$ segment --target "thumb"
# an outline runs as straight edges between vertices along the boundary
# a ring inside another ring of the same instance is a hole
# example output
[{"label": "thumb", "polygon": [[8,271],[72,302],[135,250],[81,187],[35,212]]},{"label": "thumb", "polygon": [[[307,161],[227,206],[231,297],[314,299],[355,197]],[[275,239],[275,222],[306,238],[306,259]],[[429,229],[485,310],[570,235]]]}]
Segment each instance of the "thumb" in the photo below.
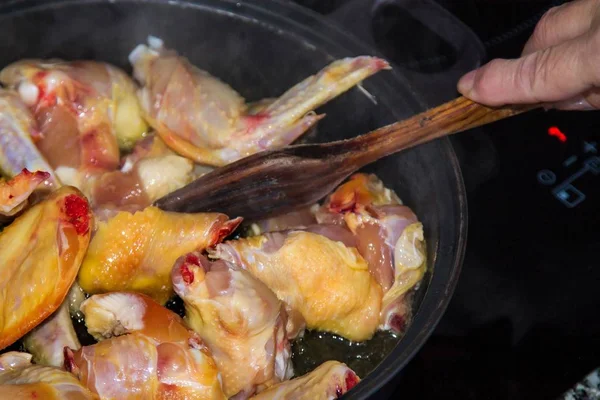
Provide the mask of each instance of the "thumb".
[{"label": "thumb", "polygon": [[599,41],[589,40],[589,35],[584,35],[556,46],[547,48],[514,60],[496,59],[476,70],[469,73],[462,77],[458,84],[458,91],[465,96],[477,102],[490,106],[498,106],[506,104],[530,104],[554,102],[568,99],[593,87],[598,82],[598,74],[594,66],[597,52],[590,51],[592,44]]}]

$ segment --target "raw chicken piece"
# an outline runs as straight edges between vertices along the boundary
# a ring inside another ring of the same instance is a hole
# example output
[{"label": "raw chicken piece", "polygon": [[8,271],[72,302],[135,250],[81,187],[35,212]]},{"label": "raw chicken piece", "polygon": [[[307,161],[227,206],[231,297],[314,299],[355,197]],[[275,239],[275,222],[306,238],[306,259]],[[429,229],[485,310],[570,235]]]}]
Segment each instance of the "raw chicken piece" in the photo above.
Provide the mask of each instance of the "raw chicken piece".
[{"label": "raw chicken piece", "polygon": [[50,173],[39,171],[32,173],[26,169],[8,181],[6,181],[0,178],[0,216],[8,217],[13,216],[23,210],[28,203],[29,196],[50,177]]},{"label": "raw chicken piece", "polygon": [[[124,148],[129,148],[144,135],[147,127],[141,119],[133,82],[119,70],[106,64],[88,62],[45,64],[40,64],[33,61],[22,61],[11,66],[0,73],[0,77],[19,89],[23,97],[27,99],[27,89],[39,93],[44,85],[53,87],[54,95],[45,94],[53,101],[52,112],[47,110],[50,105],[41,98],[32,104],[36,117],[40,120],[42,131],[38,131],[37,124],[30,111],[16,92],[0,90],[0,169],[11,178],[24,168],[35,169],[50,173],[45,186],[55,189],[61,185],[53,170],[53,166],[66,183],[77,187],[85,193],[96,210],[108,208],[134,211],[142,209],[160,197],[183,186],[192,179],[193,162],[171,152],[160,140],[148,139],[144,157],[138,157],[136,165],[126,165],[120,170],[115,170],[119,162],[119,153],[115,146],[118,140]],[[52,168],[35,145],[34,140],[53,163]],[[88,166],[81,152],[87,152]],[[38,71],[47,70],[44,80],[39,77],[45,74]],[[59,125],[54,119],[60,113]],[[40,87],[33,85],[33,81],[38,81]],[[110,162],[101,163],[107,156]],[[84,129],[93,133],[86,136]],[[98,123],[103,129],[95,130]],[[80,94],[82,99],[71,97]],[[99,138],[97,142],[87,137]]]},{"label": "raw chicken piece", "polygon": [[47,400],[93,400],[98,398],[85,387],[71,374],[57,368],[35,365],[31,364],[31,354],[16,352],[9,352],[0,355],[0,398],[20,400],[32,399]]},{"label": "raw chicken piece", "polygon": [[22,102],[17,93],[0,88],[0,173],[9,178],[15,177],[25,169],[32,171],[41,171],[48,174],[44,182],[44,188],[49,189],[56,189],[59,185],[52,169],[32,141],[32,136],[39,135],[36,122],[27,106]]},{"label": "raw chicken piece", "polygon": [[[97,215],[103,215],[105,210],[116,211],[122,210],[135,211],[143,209],[157,199],[191,181],[193,177],[193,162],[170,151],[162,141],[151,138],[144,144],[133,148],[146,134],[148,127],[142,118],[133,81],[122,71],[108,64],[88,61],[69,62],[57,61],[24,60],[6,67],[0,74],[2,82],[17,89],[19,93],[0,89],[0,170],[10,178],[25,168],[51,173],[46,186],[59,188],[58,175],[62,182],[79,188],[90,200]],[[123,149],[132,149],[137,156],[135,165],[129,162],[131,156],[126,157],[122,168],[118,169],[120,162],[118,145]],[[23,101],[31,106],[35,117]]]},{"label": "raw chicken piece", "polygon": [[345,364],[334,361],[327,361],[311,372],[301,377],[275,385],[251,398],[253,400],[331,400],[339,398],[349,391],[360,382],[360,378],[349,368]]},{"label": "raw chicken piece", "polygon": [[[21,98],[34,112],[41,129],[38,145],[54,167],[63,166],[78,168],[79,166],[101,168],[118,164],[118,148],[129,149],[146,134],[148,127],[142,117],[140,107],[136,97],[136,85],[124,71],[107,63],[92,61],[76,61],[25,59],[9,65],[0,72],[0,81],[5,85],[18,91]],[[65,145],[75,152],[66,157]]]},{"label": "raw chicken piece", "polygon": [[62,367],[64,364],[64,356],[63,351],[65,347],[75,349],[79,349],[81,345],[75,332],[68,308],[68,301],[64,301],[57,311],[26,335],[23,337],[23,345],[33,356],[34,361],[39,364],[57,367]]},{"label": "raw chicken piece", "polygon": [[113,292],[108,294],[94,295],[84,301],[81,306],[81,310],[84,315],[87,330],[96,340],[100,341],[118,336],[136,332],[147,336],[159,342],[188,340],[190,332],[181,317],[152,300],[149,296],[137,293],[123,292]]},{"label": "raw chicken piece", "polygon": [[186,327],[180,317],[171,311],[161,306],[145,295],[130,293],[111,293],[92,296],[81,305],[90,334],[102,340],[94,345],[86,346],[75,352],[65,348],[65,368],[73,373],[89,388],[103,399],[125,399],[130,400],[163,399],[178,400],[191,399],[224,400],[218,369],[208,350],[198,335]]},{"label": "raw chicken piece", "polygon": [[86,185],[93,201],[96,213],[104,220],[119,211],[128,211],[132,212],[142,210],[164,195],[182,187],[193,179],[193,173],[194,165],[192,161],[177,155],[170,150],[158,136],[150,135],[137,143],[132,153],[122,159],[122,167],[118,170],[105,173],[98,177],[92,182]]},{"label": "raw chicken piece", "polygon": [[106,222],[99,221],[79,274],[79,283],[83,290],[91,294],[119,291],[133,291],[147,294],[163,305],[173,294],[170,278],[171,269],[177,258],[191,251],[202,250],[218,243],[235,229],[241,222],[241,218],[230,220],[224,214],[206,213],[188,214],[165,212],[155,207],[150,207],[135,213],[121,212]]},{"label": "raw chicken piece", "polygon": [[81,346],[73,325],[71,315],[77,318],[81,317],[79,307],[85,298],[85,295],[76,280],[71,287],[65,299],[56,312],[46,319],[39,325],[22,338],[22,342],[27,351],[33,355],[34,362],[38,364],[60,367],[64,366],[64,348],[79,349]]},{"label": "raw chicken piece", "polygon": [[199,253],[193,252],[179,258],[172,271],[172,280],[175,291],[183,300],[186,308],[186,319],[189,324],[203,339],[211,351],[223,378],[223,389],[226,397],[239,399],[246,399],[257,391],[289,378],[293,375],[290,346],[285,329],[285,314],[281,303],[270,289],[246,271],[222,260],[211,262]]},{"label": "raw chicken piece", "polygon": [[170,50],[165,49],[160,39],[149,37],[149,46],[139,44],[128,57],[134,69],[134,76],[144,87],[139,93],[140,102],[146,113],[146,118],[168,146],[180,154],[201,164],[221,166],[262,150],[280,148],[291,143],[314,125],[324,115],[316,115],[312,110],[346,91],[368,77],[383,69],[389,69],[389,64],[381,59],[367,56],[338,60],[316,74],[307,78],[290,89],[276,100],[255,103],[248,107],[242,97],[233,89],[208,73],[191,65],[187,59]]},{"label": "raw chicken piece", "polygon": [[[13,216],[19,213],[29,203],[28,199],[32,193],[57,189],[62,185],[50,166],[32,141],[32,137],[39,136],[37,124],[30,111],[16,92],[0,89],[0,168],[11,180],[4,182],[0,179],[0,216]],[[57,311],[24,338],[24,343],[27,350],[33,354],[35,362],[56,366],[62,365],[62,348],[67,345],[75,348],[79,346],[68,312],[64,306]],[[27,168],[38,170],[31,174]]]},{"label": "raw chicken piece", "polygon": [[33,139],[41,153],[47,160],[63,184],[72,185],[89,195],[87,185],[93,184],[96,177],[104,172],[115,170],[119,164],[119,148],[130,149],[136,141],[144,136],[148,128],[142,117],[136,94],[135,84],[123,71],[109,64],[92,61],[73,61],[26,59],[14,63],[4,68],[0,73],[0,81],[5,85],[17,90],[22,100],[32,110],[40,130]]},{"label": "raw chicken piece", "polygon": [[405,326],[409,309],[405,303],[405,294],[422,279],[426,268],[426,258],[422,225],[410,208],[403,205],[395,193],[389,189],[374,175],[355,174],[328,197],[324,204],[316,213],[317,220],[322,223],[333,222],[347,227],[355,236],[357,249],[368,263],[371,272],[384,291],[381,321],[381,329],[399,333]]},{"label": "raw chicken piece", "polygon": [[62,187],[53,193],[44,201],[27,210],[0,234],[0,304],[2,308],[0,315],[0,348],[6,347],[32,329],[59,308],[76,276],[89,242],[93,221],[87,201],[77,189],[70,187]]},{"label": "raw chicken piece", "polygon": [[229,241],[217,246],[211,255],[241,266],[263,282],[284,302],[303,316],[308,328],[332,332],[356,341],[366,340],[372,337],[378,325],[382,299],[382,289],[369,273],[367,264],[355,248],[347,247],[343,242],[332,240],[322,234],[303,231],[290,231],[270,233],[245,239]]},{"label": "raw chicken piece", "polygon": [[394,250],[394,256],[395,270],[394,283],[390,289],[384,295],[382,307],[382,324],[380,329],[385,330],[391,330],[397,333],[402,332],[406,326],[409,318],[410,309],[405,301],[408,291],[417,285],[423,278],[426,268],[426,253],[423,229],[422,223],[414,223],[406,227],[396,243]]}]

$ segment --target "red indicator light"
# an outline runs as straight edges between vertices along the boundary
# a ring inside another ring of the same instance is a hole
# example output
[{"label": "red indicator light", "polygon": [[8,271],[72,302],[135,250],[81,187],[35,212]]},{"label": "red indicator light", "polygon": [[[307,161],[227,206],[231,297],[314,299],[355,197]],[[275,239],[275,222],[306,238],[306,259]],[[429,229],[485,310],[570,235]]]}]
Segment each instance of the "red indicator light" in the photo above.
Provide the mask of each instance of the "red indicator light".
[{"label": "red indicator light", "polygon": [[566,142],[567,138],[565,134],[561,132],[561,131],[558,127],[554,126],[553,126],[548,129],[548,135],[557,137],[561,142]]}]

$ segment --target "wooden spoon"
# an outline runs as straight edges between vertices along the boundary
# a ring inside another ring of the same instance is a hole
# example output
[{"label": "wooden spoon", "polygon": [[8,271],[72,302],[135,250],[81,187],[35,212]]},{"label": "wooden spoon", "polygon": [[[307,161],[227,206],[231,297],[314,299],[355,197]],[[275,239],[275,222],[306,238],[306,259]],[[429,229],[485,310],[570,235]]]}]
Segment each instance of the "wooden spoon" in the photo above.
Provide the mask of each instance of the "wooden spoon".
[{"label": "wooden spoon", "polygon": [[530,110],[539,106],[489,108],[463,97],[451,101],[412,117],[377,129],[367,134],[350,139],[321,144],[296,145],[277,150],[260,152],[208,173],[184,187],[156,201],[155,205],[164,210],[183,212],[222,212],[230,216],[242,216],[248,220],[262,219],[312,205],[327,195],[346,178],[360,168],[379,159],[400,151],[441,137],[484,125]]}]

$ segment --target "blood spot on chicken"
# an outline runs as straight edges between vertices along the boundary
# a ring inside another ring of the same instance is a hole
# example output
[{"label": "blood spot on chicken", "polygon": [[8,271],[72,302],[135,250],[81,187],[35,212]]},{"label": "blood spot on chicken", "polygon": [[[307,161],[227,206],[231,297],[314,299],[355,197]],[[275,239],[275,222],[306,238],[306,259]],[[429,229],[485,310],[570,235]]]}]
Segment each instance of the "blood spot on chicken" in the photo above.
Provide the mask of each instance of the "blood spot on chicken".
[{"label": "blood spot on chicken", "polygon": [[406,325],[406,320],[403,315],[396,314],[391,318],[390,325],[393,331],[396,332],[402,332],[404,329]]},{"label": "blood spot on chicken", "polygon": [[375,69],[381,70],[382,69],[389,69],[390,67],[389,63],[386,61],[382,59],[377,58],[375,61],[374,65]]},{"label": "blood spot on chicken", "polygon": [[237,218],[233,219],[226,222],[221,226],[217,232],[216,237],[214,241],[214,245],[219,243],[228,236],[240,225],[243,220],[240,216]]},{"label": "blood spot on chicken", "polygon": [[64,369],[67,371],[72,373],[76,375],[80,371],[75,363],[73,351],[68,347],[64,347],[63,351],[64,359]]},{"label": "blood spot on chicken", "polygon": [[352,371],[350,370],[346,372],[345,380],[346,388],[347,392],[348,391],[355,387],[358,384],[359,380],[358,376]]},{"label": "blood spot on chicken", "polygon": [[71,194],[66,197],[64,201],[64,211],[68,218],[68,222],[72,224],[79,235],[83,235],[87,233],[89,229],[90,218],[88,202],[83,198],[77,195]]},{"label": "blood spot on chicken", "polygon": [[43,84],[43,81],[48,74],[48,72],[44,71],[39,71],[34,75],[33,80],[37,85],[38,89],[38,97],[37,101],[39,102],[45,99],[47,95],[46,90],[46,86],[44,82]]},{"label": "blood spot on chicken", "polygon": [[185,261],[186,263],[193,264],[199,266],[200,264],[200,262],[199,257],[191,253],[186,256]]},{"label": "blood spot on chicken", "polygon": [[182,278],[185,283],[189,285],[189,284],[193,283],[194,279],[194,275],[192,271],[190,270],[188,265],[187,263],[183,263],[180,268],[180,271]]},{"label": "blood spot on chicken", "polygon": [[247,130],[246,128],[246,133],[250,133],[252,132],[259,126],[268,118],[269,118],[269,115],[264,113],[258,113],[260,114],[252,115],[248,115],[244,117],[246,124]]},{"label": "blood spot on chicken", "polygon": [[38,71],[34,76],[34,81],[37,82],[38,82],[44,79],[48,74],[48,72],[46,71]]}]

